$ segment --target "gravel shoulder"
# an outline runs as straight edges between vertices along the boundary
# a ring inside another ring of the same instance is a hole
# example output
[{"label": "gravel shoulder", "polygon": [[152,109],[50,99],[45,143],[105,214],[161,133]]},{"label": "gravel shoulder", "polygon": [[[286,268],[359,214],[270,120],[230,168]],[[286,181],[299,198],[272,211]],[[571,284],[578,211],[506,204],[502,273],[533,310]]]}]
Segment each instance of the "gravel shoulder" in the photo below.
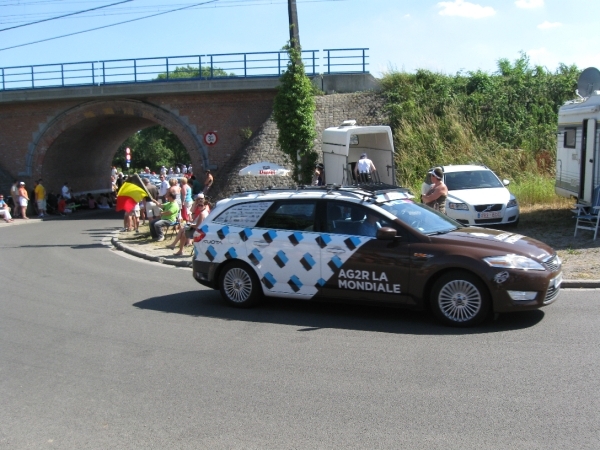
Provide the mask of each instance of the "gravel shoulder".
[{"label": "gravel shoulder", "polygon": [[546,243],[555,249],[563,262],[563,275],[566,280],[600,280],[600,237],[593,241],[593,232],[579,229],[577,237],[574,237],[575,225],[574,215],[569,206],[534,206],[522,208],[520,222],[517,228],[512,230],[513,232],[531,237]]}]

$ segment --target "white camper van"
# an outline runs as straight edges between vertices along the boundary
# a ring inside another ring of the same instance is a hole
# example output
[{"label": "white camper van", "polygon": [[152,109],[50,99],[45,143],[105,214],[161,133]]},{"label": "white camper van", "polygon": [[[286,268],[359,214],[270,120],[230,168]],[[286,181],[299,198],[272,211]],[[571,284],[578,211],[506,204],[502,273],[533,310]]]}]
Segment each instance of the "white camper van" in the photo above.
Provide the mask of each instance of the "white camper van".
[{"label": "white camper van", "polygon": [[374,178],[376,182],[386,185],[395,186],[394,151],[392,134],[390,126],[356,126],[356,120],[346,120],[338,127],[333,127],[325,129],[322,136],[322,142],[323,162],[325,170],[326,184],[349,185],[354,184],[355,179],[353,175],[355,165],[360,158],[361,154],[366,153],[377,169]]},{"label": "white camper van", "polygon": [[594,188],[600,184],[600,128],[597,124],[600,120],[600,71],[595,68],[588,68],[583,71],[579,78],[578,85],[578,91],[579,99],[568,102],[559,109],[557,143],[556,177],[555,192],[560,196],[576,198],[579,203],[591,204]]}]

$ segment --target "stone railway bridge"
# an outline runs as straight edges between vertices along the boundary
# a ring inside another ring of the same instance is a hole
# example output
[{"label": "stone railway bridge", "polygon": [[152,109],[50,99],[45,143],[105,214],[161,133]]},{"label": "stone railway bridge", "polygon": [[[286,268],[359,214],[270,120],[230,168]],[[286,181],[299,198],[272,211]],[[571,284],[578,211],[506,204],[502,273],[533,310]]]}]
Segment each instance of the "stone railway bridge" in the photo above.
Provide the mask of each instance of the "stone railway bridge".
[{"label": "stone railway bridge", "polygon": [[[24,180],[30,189],[35,179],[43,178],[46,189],[57,192],[66,180],[75,192],[97,192],[110,190],[110,166],[116,152],[125,139],[139,130],[155,125],[161,125],[173,132],[185,147],[195,168],[212,168],[221,187],[227,187],[238,163],[251,163],[269,159],[280,163],[283,156],[276,148],[276,129],[270,121],[278,78],[246,79],[196,80],[162,83],[110,85],[6,91],[0,91],[0,192],[7,193],[13,180]],[[365,98],[360,101],[346,96],[330,95],[319,98],[317,120],[320,129],[338,124],[346,118],[357,118],[361,124],[380,123],[382,119]],[[345,74],[332,76],[324,82],[321,77],[317,80],[326,91],[347,92],[371,90],[378,85],[370,74]],[[217,144],[209,146],[203,140],[204,133],[212,131],[218,134]],[[241,131],[245,127],[254,131],[250,142],[244,140]],[[337,98],[342,107],[335,115]]]}]

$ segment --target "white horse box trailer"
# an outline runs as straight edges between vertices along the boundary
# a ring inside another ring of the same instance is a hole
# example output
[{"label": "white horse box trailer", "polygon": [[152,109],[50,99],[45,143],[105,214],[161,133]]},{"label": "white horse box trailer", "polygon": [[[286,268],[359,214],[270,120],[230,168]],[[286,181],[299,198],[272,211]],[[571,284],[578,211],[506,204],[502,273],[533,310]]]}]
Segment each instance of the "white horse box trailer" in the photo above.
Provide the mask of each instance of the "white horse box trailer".
[{"label": "white horse box trailer", "polygon": [[576,198],[581,204],[591,204],[593,191],[600,183],[600,128],[597,124],[600,120],[600,72],[594,68],[588,68],[582,72],[578,84],[578,93],[580,99],[568,102],[559,109],[558,120],[556,171],[555,191],[557,195]]},{"label": "white horse box trailer", "polygon": [[378,182],[388,185],[396,186],[394,163],[394,150],[392,132],[390,126],[356,126],[354,120],[343,121],[341,126],[328,128],[323,131],[322,140],[323,165],[327,184],[348,185],[353,184],[353,170],[362,153],[366,153],[368,158],[372,161],[376,168]]}]

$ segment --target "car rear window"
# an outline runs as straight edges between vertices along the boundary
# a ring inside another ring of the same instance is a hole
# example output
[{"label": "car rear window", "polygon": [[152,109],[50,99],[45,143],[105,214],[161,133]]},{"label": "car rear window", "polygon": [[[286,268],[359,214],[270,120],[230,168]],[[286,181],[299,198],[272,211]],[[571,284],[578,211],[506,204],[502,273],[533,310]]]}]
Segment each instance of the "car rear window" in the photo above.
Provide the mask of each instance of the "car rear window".
[{"label": "car rear window", "polygon": [[252,202],[239,204],[231,207],[220,214],[212,221],[219,223],[243,227],[254,227],[264,213],[273,203],[272,201],[261,201],[259,202]]},{"label": "car rear window", "polygon": [[303,201],[301,202],[295,201],[293,202],[278,202],[264,214],[260,221],[258,222],[257,227],[285,230],[306,231],[310,231],[314,230],[314,222],[316,206],[316,201]]}]

